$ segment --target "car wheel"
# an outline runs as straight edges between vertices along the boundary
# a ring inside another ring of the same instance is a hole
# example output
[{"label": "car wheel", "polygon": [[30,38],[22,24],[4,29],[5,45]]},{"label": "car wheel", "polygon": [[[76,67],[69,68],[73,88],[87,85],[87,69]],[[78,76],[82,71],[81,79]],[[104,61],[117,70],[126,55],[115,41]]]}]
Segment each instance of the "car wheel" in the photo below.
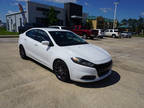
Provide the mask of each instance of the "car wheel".
[{"label": "car wheel", "polygon": [[116,35],[114,34],[113,33],[112,38],[116,38]]},{"label": "car wheel", "polygon": [[68,68],[65,62],[61,60],[57,60],[54,62],[53,69],[53,70],[57,78],[62,81],[66,82],[70,81],[70,77]]},{"label": "car wheel", "polygon": [[95,37],[91,37],[89,38],[93,40],[94,38]]},{"label": "car wheel", "polygon": [[20,44],[19,51],[20,55],[22,59],[28,59],[28,57],[27,57],[23,46],[21,45]]},{"label": "car wheel", "polygon": [[82,37],[83,39],[87,39],[87,34],[85,33],[83,33]]}]

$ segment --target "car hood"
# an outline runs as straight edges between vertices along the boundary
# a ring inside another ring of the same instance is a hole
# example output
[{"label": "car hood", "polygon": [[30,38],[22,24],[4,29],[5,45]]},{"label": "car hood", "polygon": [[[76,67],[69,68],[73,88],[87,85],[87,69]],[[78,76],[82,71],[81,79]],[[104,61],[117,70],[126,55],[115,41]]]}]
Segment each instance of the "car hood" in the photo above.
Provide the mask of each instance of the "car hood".
[{"label": "car hood", "polygon": [[92,62],[96,64],[104,63],[110,61],[112,59],[109,53],[103,49],[97,46],[90,44],[83,44],[85,45],[80,45],[68,46],[64,48],[71,57],[79,57],[88,61]]}]

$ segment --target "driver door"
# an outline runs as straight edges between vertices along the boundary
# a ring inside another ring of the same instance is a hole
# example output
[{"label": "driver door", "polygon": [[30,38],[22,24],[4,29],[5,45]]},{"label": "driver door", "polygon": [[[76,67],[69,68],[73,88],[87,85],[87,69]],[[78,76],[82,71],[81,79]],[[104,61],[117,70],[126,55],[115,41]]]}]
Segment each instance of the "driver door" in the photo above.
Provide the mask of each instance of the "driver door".
[{"label": "driver door", "polygon": [[[34,52],[35,52],[36,55],[39,62],[49,67],[51,62],[51,57],[53,53],[54,49],[53,43],[52,42],[48,35],[45,31],[38,29],[37,30],[37,34],[35,38],[35,39],[37,42],[35,47],[36,47]],[[49,41],[50,43],[50,45],[49,46],[43,45],[41,42],[44,41]]]}]

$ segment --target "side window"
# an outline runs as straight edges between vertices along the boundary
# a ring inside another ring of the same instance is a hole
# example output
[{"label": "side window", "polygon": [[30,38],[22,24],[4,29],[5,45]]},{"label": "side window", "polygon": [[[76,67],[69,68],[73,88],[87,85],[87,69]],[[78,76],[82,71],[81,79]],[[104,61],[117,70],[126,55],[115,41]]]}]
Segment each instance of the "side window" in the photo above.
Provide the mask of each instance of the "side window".
[{"label": "side window", "polygon": [[51,42],[50,38],[49,37],[45,31],[41,30],[37,30],[36,40],[40,42],[44,41],[48,41]]},{"label": "side window", "polygon": [[74,31],[75,30],[75,26],[73,26]]},{"label": "side window", "polygon": [[55,27],[57,29],[61,29],[59,27]]},{"label": "side window", "polygon": [[113,30],[110,30],[110,32],[113,32]]},{"label": "side window", "polygon": [[77,26],[77,29],[79,29],[79,26]]},{"label": "side window", "polygon": [[36,32],[34,31],[36,30],[31,30],[27,32],[26,31],[26,36],[31,37],[29,38],[35,39]]},{"label": "side window", "polygon": [[105,32],[109,32],[109,30],[105,30]]},{"label": "side window", "polygon": [[49,27],[52,28],[59,29],[59,27]]}]

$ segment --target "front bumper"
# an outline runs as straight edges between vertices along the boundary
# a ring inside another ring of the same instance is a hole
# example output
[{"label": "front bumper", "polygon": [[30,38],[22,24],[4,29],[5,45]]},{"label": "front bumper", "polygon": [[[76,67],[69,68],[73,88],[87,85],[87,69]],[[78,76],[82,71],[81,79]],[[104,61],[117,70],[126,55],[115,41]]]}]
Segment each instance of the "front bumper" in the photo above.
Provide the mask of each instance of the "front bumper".
[{"label": "front bumper", "polygon": [[[76,64],[77,63],[73,63],[73,65],[71,67],[70,72],[70,76],[71,80],[79,82],[93,82],[101,80],[109,76],[112,72],[112,70],[110,69],[106,72],[107,73],[101,76],[98,75],[98,72],[95,68],[89,67],[84,66]],[[89,77],[89,76],[93,78],[91,79],[84,79],[84,77]]]}]

